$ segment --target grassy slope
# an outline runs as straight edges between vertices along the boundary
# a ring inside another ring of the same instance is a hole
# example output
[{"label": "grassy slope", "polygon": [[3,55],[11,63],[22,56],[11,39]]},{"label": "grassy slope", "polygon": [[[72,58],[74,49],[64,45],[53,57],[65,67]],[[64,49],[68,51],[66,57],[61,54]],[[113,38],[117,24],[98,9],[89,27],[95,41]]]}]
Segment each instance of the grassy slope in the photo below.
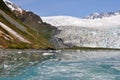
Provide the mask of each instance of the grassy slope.
[{"label": "grassy slope", "polygon": [[[22,35],[23,36],[25,36],[23,37],[31,42],[33,43],[31,44],[23,43],[17,40],[12,41],[8,41],[1,38],[0,37],[0,42],[4,43],[2,44],[8,47],[9,48],[36,48],[36,49],[40,48],[41,49],[52,48],[51,44],[45,39],[43,38],[45,37],[40,34],[37,34],[34,30],[24,24],[14,15],[4,3],[2,0],[0,0],[0,5],[1,3],[0,8],[2,10],[18,22],[26,28],[27,28],[27,30],[30,34],[24,32],[19,30],[13,25],[7,21],[7,20],[2,17],[2,15],[0,15],[0,21],[5,24],[8,25],[9,25],[9,27],[16,31],[18,33]],[[0,31],[1,30],[6,33],[10,35],[9,33],[8,33],[0,27]]]}]

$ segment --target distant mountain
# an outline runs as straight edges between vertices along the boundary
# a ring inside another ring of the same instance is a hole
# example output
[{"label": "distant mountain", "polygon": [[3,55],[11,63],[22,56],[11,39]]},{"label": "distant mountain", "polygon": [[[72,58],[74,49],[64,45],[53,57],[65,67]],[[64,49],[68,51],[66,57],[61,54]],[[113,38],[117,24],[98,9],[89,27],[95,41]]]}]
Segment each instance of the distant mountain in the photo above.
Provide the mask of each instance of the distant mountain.
[{"label": "distant mountain", "polygon": [[[41,34],[43,33],[40,33],[36,32],[36,30],[30,26],[24,23],[20,20],[21,19],[17,17],[15,13],[13,13],[13,10],[17,11],[21,13],[23,13],[22,9],[14,5],[14,10],[12,6],[11,8],[10,5],[14,3],[12,3],[9,5],[6,6],[6,3],[5,5],[4,1],[8,1],[7,4],[8,4],[9,1],[8,0],[0,0],[0,48],[15,48],[20,49],[25,48],[23,49],[28,48],[43,49],[49,49],[54,47],[49,43],[48,39],[46,39],[44,35]],[[9,6],[9,8],[7,7]],[[48,25],[47,23],[46,25]]]},{"label": "distant mountain", "polygon": [[[116,13],[116,15],[113,15],[110,17],[99,18],[89,19],[78,18],[69,16],[58,16],[42,17],[42,19],[43,21],[57,27],[57,28],[61,30],[60,34],[56,35],[56,37],[62,39],[65,44],[71,45],[79,47],[93,47],[98,48],[96,47],[101,48],[118,48],[120,49],[120,21],[119,23],[120,19],[120,15]],[[96,16],[100,15],[96,13],[94,16]]]},{"label": "distant mountain", "polygon": [[104,18],[109,17],[120,15],[120,9],[119,11],[113,12],[100,13],[94,13],[86,17],[83,18],[87,19],[100,19]]}]

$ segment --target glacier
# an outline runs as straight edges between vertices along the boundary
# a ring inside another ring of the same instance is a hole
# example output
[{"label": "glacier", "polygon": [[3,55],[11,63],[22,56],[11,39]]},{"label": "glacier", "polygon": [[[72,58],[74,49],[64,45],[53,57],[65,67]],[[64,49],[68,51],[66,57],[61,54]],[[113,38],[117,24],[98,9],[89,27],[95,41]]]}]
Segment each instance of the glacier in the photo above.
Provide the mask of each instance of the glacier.
[{"label": "glacier", "polygon": [[114,15],[116,16],[101,18],[103,19],[97,18],[99,19],[89,19],[79,18],[68,16],[58,16],[42,17],[42,19],[43,21],[57,27],[60,31],[61,30],[60,34],[55,35],[55,37],[60,38],[62,39],[65,44],[71,44],[75,46],[82,47],[92,47],[97,48],[95,47],[106,48],[120,48],[120,15]]}]

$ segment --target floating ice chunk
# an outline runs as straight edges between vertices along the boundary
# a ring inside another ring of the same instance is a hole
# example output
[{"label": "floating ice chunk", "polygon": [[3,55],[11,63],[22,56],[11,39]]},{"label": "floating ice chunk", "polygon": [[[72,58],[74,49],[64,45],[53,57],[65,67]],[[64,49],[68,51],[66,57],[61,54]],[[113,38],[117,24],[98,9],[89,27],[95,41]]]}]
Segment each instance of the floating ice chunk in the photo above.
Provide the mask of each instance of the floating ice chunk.
[{"label": "floating ice chunk", "polygon": [[5,69],[9,67],[9,66],[5,64],[3,65]]},{"label": "floating ice chunk", "polygon": [[53,55],[53,53],[43,53],[43,56],[48,56]]},{"label": "floating ice chunk", "polygon": [[16,53],[20,54],[23,52],[19,51]]}]

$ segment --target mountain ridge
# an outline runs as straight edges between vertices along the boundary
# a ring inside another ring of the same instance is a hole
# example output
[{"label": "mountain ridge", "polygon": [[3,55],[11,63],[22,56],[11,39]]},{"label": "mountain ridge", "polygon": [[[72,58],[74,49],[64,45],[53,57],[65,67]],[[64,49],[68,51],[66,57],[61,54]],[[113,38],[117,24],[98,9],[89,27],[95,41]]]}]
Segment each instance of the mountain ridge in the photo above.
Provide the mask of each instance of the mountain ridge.
[{"label": "mountain ridge", "polygon": [[32,48],[37,49],[53,49],[54,47],[50,44],[48,40],[44,38],[44,36],[40,33],[38,33],[33,29],[27,25],[22,22],[14,13],[14,12],[11,11],[6,5],[3,0],[0,0],[0,5],[1,3],[0,8],[0,48],[10,48],[17,49],[15,48],[20,49],[28,49]]},{"label": "mountain ridge", "polygon": [[120,15],[120,10],[113,12],[108,12],[96,13],[98,12],[94,13],[93,13],[88,16],[84,17],[86,19],[100,19],[104,18],[111,17],[115,16]]}]

